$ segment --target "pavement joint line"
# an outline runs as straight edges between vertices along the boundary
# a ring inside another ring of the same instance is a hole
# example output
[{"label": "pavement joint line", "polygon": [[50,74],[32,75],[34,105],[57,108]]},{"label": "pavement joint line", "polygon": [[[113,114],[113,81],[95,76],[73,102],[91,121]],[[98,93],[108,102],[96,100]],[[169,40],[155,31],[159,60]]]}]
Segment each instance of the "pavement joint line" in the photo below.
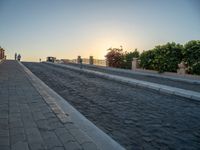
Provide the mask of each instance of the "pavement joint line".
[{"label": "pavement joint line", "polygon": [[[92,139],[95,145],[96,144],[99,149],[106,150],[125,150],[123,147],[109,136],[96,126],[79,112],[71,105],[64,99],[53,90],[49,87],[42,81],[36,76],[25,66],[20,62],[18,62],[26,74],[28,78],[38,92],[41,90],[46,92],[42,93],[46,96],[50,97],[51,100],[53,99],[56,104],[60,107],[65,114],[68,114],[67,118],[62,118],[63,116],[63,114],[59,114],[58,118],[65,122],[65,121],[70,122],[70,121],[76,124],[75,125],[79,127],[79,129]],[[41,96],[45,99],[42,95]],[[51,101],[49,102],[52,103]]]},{"label": "pavement joint line", "polygon": [[44,62],[47,64],[56,65],[54,66],[59,66],[73,70],[79,71],[80,72],[84,72],[84,73],[96,75],[103,78],[109,79],[111,80],[120,82],[128,84],[132,86],[134,85],[145,88],[152,89],[158,91],[159,91],[162,93],[164,93],[178,96],[191,99],[191,100],[200,101],[200,93],[198,92],[178,88],[165,85],[154,83],[149,82],[145,81],[138,80],[126,77],[122,77],[117,75],[113,75],[106,73],[99,72],[97,71],[89,70],[84,68],[80,69],[81,68],[71,66],[64,64],[59,64],[48,62]]}]

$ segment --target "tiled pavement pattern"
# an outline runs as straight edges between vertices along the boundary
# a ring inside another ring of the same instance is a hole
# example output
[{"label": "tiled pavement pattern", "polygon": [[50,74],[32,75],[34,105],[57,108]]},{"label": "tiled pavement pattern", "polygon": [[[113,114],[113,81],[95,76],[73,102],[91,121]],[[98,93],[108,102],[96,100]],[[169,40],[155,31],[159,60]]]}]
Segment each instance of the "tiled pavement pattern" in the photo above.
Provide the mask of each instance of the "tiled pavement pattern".
[{"label": "tiled pavement pattern", "polygon": [[160,93],[144,88],[136,87],[132,87],[110,80],[99,78],[93,75],[75,71],[41,63],[24,63],[29,69],[49,86],[66,99],[80,112],[105,132],[127,149],[134,150],[158,150],[162,149],[167,150],[171,150],[175,149],[182,150],[200,150],[200,103],[189,99]]},{"label": "tiled pavement pattern", "polygon": [[96,145],[92,142],[90,138],[83,132],[78,129],[72,122],[63,122],[59,119],[54,111],[57,110],[56,108],[52,109],[44,100],[32,85],[19,65],[19,64],[14,61],[7,61],[0,65],[0,150],[70,150],[87,149],[85,150],[93,149],[91,150],[97,149]]}]

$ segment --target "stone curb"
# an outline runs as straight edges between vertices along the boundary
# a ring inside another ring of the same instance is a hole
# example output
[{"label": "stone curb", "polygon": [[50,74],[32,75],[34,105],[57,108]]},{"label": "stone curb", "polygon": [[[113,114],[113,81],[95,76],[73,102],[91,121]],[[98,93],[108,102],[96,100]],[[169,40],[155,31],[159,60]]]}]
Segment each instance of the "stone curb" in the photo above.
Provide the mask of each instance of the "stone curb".
[{"label": "stone curb", "polygon": [[200,94],[199,92],[189,91],[191,90],[186,90],[169,86],[153,83],[139,80],[133,79],[127,77],[123,77],[115,75],[107,74],[109,73],[104,73],[96,71],[94,71],[86,69],[81,69],[77,67],[70,66],[65,64],[58,64],[47,62],[44,63],[51,64],[57,66],[58,66],[73,70],[90,74],[93,74],[99,77],[100,77],[123,83],[125,83],[132,86],[137,86],[145,88],[152,89],[158,91],[162,93],[165,93],[182,97],[187,98],[198,101],[200,101]]},{"label": "stone curb", "polygon": [[[139,72],[131,70],[124,69],[118,68],[108,67],[93,65],[87,64],[83,64],[83,66],[88,66],[92,68],[98,68],[111,71],[115,72],[124,73],[133,74],[146,76],[155,77],[166,79],[169,79],[175,81],[180,81],[190,83],[200,84],[200,81],[196,79],[192,79],[181,77],[169,76],[161,74],[156,74],[145,72]],[[71,63],[77,65],[77,66],[80,64]]]},{"label": "stone curb", "polygon": [[[109,136],[101,130],[86,118],[72,106],[64,99],[49,87],[42,81],[37,77],[26,67],[20,62],[19,63],[29,78],[31,83],[33,84],[36,89],[37,90],[41,92],[41,89],[46,95],[46,96],[50,98],[49,102],[48,103],[52,104],[55,108],[57,112],[62,112],[60,113],[59,113],[61,121],[63,122],[67,121],[71,121],[81,130],[96,144],[99,149],[106,150],[125,150],[120,144],[115,141]],[[64,119],[62,118],[63,116],[64,118]]]}]

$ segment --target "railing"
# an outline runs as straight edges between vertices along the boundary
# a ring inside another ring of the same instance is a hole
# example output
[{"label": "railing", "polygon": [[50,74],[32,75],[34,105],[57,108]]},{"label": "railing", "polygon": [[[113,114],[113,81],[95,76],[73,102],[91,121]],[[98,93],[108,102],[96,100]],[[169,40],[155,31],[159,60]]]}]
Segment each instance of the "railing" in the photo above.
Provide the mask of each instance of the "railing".
[{"label": "railing", "polygon": [[[95,65],[102,66],[106,66],[106,60],[100,59],[93,59],[93,64]],[[63,59],[62,61],[65,63],[77,63],[77,59]],[[89,64],[89,61],[91,61],[87,58],[82,58],[82,63],[85,64]]]}]

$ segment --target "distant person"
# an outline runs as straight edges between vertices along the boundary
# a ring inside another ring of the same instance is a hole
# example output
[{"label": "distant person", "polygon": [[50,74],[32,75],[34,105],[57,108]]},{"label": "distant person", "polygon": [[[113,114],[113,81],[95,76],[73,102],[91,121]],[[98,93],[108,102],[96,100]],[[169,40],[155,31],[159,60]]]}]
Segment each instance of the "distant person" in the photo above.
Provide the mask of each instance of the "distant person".
[{"label": "distant person", "polygon": [[21,55],[19,53],[17,58],[19,62],[21,59]]},{"label": "distant person", "polygon": [[41,58],[40,57],[39,62],[41,62]]},{"label": "distant person", "polygon": [[15,56],[15,60],[17,60],[17,54],[16,52],[14,58]]}]

